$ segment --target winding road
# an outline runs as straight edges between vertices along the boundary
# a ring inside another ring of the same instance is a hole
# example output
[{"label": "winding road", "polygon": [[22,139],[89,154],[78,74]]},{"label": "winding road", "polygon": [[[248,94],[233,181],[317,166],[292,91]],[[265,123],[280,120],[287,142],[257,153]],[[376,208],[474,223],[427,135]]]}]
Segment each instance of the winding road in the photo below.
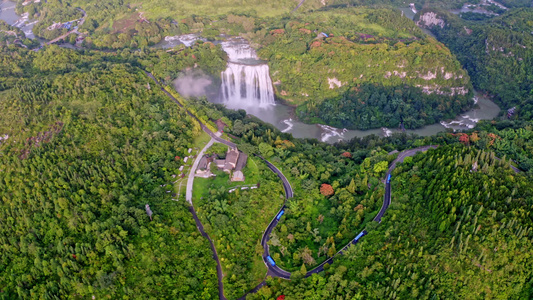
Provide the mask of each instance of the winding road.
[{"label": "winding road", "polygon": [[237,148],[235,144],[219,137],[216,133],[214,133],[207,127],[204,124],[200,119],[181,104],[174,96],[164,89],[160,82],[151,73],[144,71],[147,76],[153,80],[168,97],[181,107],[185,109],[186,113],[198,122],[203,130],[210,135],[211,139],[198,154],[190,170],[190,171],[187,183],[186,194],[186,200],[190,203],[189,209],[196,223],[196,225],[201,234],[208,240],[213,254],[213,258],[217,264],[217,273],[219,296],[219,300],[228,300],[224,295],[223,278],[223,274],[219,257],[213,242],[209,235],[205,232],[204,227],[197,215],[192,202],[192,194],[195,171],[197,168],[200,160],[206,150],[216,142],[221,143],[233,148]]},{"label": "winding road", "polygon": [[[207,149],[215,142],[221,143],[236,149],[236,144],[221,138],[207,127],[204,124],[201,120],[182,105],[174,96],[164,89],[157,79],[150,73],[145,71],[146,75],[155,81],[161,88],[164,93],[187,112],[187,114],[198,122],[203,130],[211,136],[211,139],[201,151],[198,155],[191,169],[188,180],[186,194],[186,199],[190,204],[189,209],[197,225],[198,229],[201,233],[209,242],[213,253],[213,257],[217,263],[217,271],[219,287],[219,300],[226,300],[223,288],[223,275],[220,262],[214,244],[205,230],[194,209],[192,201],[192,191],[194,176],[194,171],[197,167],[200,159]],[[276,277],[290,280],[291,273],[281,268],[276,264],[272,265],[267,259],[270,255],[268,242],[272,231],[279,223],[278,216],[286,207],[286,201],[294,196],[294,192],[290,183],[281,171],[266,159],[256,153],[255,155],[263,160],[269,169],[273,172],[281,179],[285,193],[285,201],[265,230],[261,239],[261,244],[263,248],[263,253],[262,258],[267,268],[267,272],[266,276]],[[424,152],[432,148],[436,148],[439,146],[431,145],[402,151],[390,165],[385,175],[385,192],[382,207],[373,220],[380,223],[386,211],[389,207],[391,203],[391,185],[390,180],[387,180],[398,163],[403,162],[405,158],[413,156],[419,152]],[[368,233],[365,229],[346,245],[339,250],[336,254],[306,273],[304,277],[308,277],[314,274],[323,272],[325,264],[331,264],[336,257],[342,254],[349,246],[357,244],[362,237]],[[252,293],[256,293],[260,288],[266,285],[266,281],[264,280],[239,299],[246,299],[246,296]],[[510,166],[516,172],[521,172],[516,167]]]},{"label": "winding road", "polygon": [[276,265],[272,266],[267,260],[267,257],[270,256],[268,241],[269,241],[271,232],[278,223],[279,221],[277,217],[281,211],[285,209],[287,199],[291,198],[294,196],[292,187],[287,179],[279,169],[260,155],[254,155],[262,159],[271,170],[278,175],[278,176],[282,181],[285,192],[285,200],[282,206],[276,215],[266,228],[262,237],[261,242],[264,251],[262,256],[264,262],[268,269],[267,276],[278,277],[286,279],[290,279],[291,273],[284,270],[280,268]]},{"label": "winding road", "polygon": [[[282,269],[277,264],[273,265],[266,260],[270,255],[268,241],[273,229],[275,228],[279,221],[277,217],[280,212],[285,209],[287,199],[292,198],[294,194],[291,185],[282,172],[271,163],[259,155],[255,155],[263,160],[272,171],[277,174],[282,181],[283,186],[285,190],[285,202],[266,229],[261,240],[261,245],[263,246],[264,252],[262,256],[264,262],[268,269],[267,276],[277,277],[285,279],[290,279],[291,273]],[[357,243],[361,237],[367,234],[366,230],[363,230],[357,237],[352,240],[334,255],[316,267],[306,273],[304,277],[308,277],[314,274],[322,272],[325,264],[331,264],[335,258],[343,253],[349,246]],[[403,162],[406,157],[413,156],[419,152],[424,152],[431,148],[437,148],[437,146],[425,146],[417,148],[403,151],[398,156],[391,164],[385,176],[386,179],[395,168],[397,163]],[[382,217],[390,205],[391,201],[391,188],[390,181],[385,181],[385,191],[383,204],[379,212],[373,220],[377,222],[381,222]],[[248,294],[258,289],[266,283],[263,281],[251,291]],[[246,294],[242,299],[244,299]]]}]

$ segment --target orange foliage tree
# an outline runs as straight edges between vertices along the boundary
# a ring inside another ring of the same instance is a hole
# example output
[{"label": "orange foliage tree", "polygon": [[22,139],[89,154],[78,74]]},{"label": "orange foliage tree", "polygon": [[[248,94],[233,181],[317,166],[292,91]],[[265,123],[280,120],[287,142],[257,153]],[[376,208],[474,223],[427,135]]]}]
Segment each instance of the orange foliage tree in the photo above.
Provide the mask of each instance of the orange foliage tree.
[{"label": "orange foliage tree", "polygon": [[324,196],[328,197],[334,194],[334,191],[331,185],[325,183],[321,185],[320,190],[321,194],[325,195]]},{"label": "orange foliage tree", "polygon": [[459,136],[459,141],[464,144],[467,145],[469,145],[470,139],[468,135],[464,133],[460,133]]}]

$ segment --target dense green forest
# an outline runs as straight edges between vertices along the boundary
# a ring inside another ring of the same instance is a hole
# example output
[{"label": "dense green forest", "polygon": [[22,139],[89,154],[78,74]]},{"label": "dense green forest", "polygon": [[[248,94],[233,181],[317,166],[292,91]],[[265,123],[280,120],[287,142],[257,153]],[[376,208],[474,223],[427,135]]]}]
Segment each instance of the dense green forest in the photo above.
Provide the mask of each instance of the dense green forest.
[{"label": "dense green forest", "polygon": [[[199,218],[214,244],[222,267],[225,297],[236,300],[265,279],[266,285],[246,299],[495,299],[528,299],[533,297],[533,231],[533,130],[531,9],[514,9],[495,17],[458,16],[437,10],[446,26],[431,28],[441,42],[426,36],[414,23],[389,7],[406,5],[395,0],[351,1],[306,0],[296,13],[288,14],[299,1],[278,0],[270,2],[252,0],[217,2],[201,0],[194,3],[165,0],[135,2],[124,0],[90,1],[50,0],[16,7],[40,21],[34,29],[37,36],[53,38],[67,31],[46,29],[54,23],[80,18],[82,7],[88,16],[80,31],[88,33],[83,49],[75,51],[49,45],[35,53],[37,42],[19,38],[21,31],[0,21],[0,299],[88,298],[133,299],[214,299],[218,298],[217,269],[208,241],[198,231],[181,188],[192,163],[188,149],[199,150],[209,137],[195,120],[167,96],[145,71],[150,72],[190,111],[210,127],[216,119],[225,122],[224,135],[249,155],[245,183],[231,182],[225,172],[214,170],[216,178],[195,178],[192,200]],[[222,34],[239,35],[250,41],[268,61],[278,98],[298,106],[295,114],[303,121],[364,129],[382,126],[415,128],[449,118],[472,106],[472,87],[491,93],[502,108],[518,107],[511,119],[484,121],[466,132],[444,132],[426,138],[398,132],[384,139],[374,135],[330,145],[311,139],[298,139],[240,110],[234,111],[202,99],[184,100],[168,88],[181,70],[198,68],[215,77],[226,67],[226,55],[214,41]],[[260,240],[265,229],[285,201],[281,180],[254,154],[259,154],[283,171],[295,192],[269,239],[270,252],[277,265],[293,273],[291,281],[267,277]],[[392,203],[380,224],[372,221],[383,203],[385,173],[399,151],[425,145],[440,145],[437,149],[406,158],[392,173]],[[197,32],[211,41],[165,50],[149,48],[165,36]],[[307,278],[302,275],[333,255],[364,229],[370,232],[320,273]],[[465,0],[449,1],[415,1],[419,9],[424,4],[450,9],[462,6]],[[522,0],[501,0],[508,8],[528,5]],[[207,151],[223,156],[227,147],[217,144]],[[154,214],[149,218],[144,205],[149,204]]]},{"label": "dense green forest", "polygon": [[[533,9],[529,8],[508,11],[501,16],[482,21],[472,21],[464,20],[455,15],[442,11],[436,11],[436,18],[444,22],[443,26],[432,26],[422,20],[421,25],[429,27],[435,34],[458,58],[469,73],[475,88],[489,93],[502,108],[509,109],[516,106],[517,110],[515,118],[530,120],[533,116],[533,34]],[[422,15],[434,12],[431,10],[423,10]]]},{"label": "dense green forest", "polygon": [[353,129],[367,129],[385,126],[397,128],[402,121],[407,128],[415,128],[454,116],[469,107],[472,89],[468,76],[459,63],[446,47],[426,35],[410,20],[401,16],[401,12],[388,9],[374,10],[356,8],[352,9],[336,9],[279,20],[273,20],[269,28],[275,28],[262,37],[256,32],[252,39],[264,47],[258,53],[268,61],[278,97],[291,104],[298,105],[298,117],[307,122],[320,123]]},{"label": "dense green forest", "polygon": [[[1,146],[3,236],[2,275],[0,281],[7,296],[32,297],[39,295],[121,296],[164,295],[208,299],[216,297],[216,274],[208,243],[200,236],[183,201],[174,202],[166,187],[182,163],[174,157],[185,156],[200,131],[197,124],[158,90],[139,67],[148,69],[168,83],[175,74],[171,72],[198,64],[215,74],[224,67],[221,50],[208,42],[180,52],[152,51],[110,53],[89,51],[79,52],[53,47],[37,52],[3,46],[4,85],[0,96],[3,114],[0,132],[10,136]],[[525,256],[529,255],[532,190],[525,174],[516,174],[508,168],[509,160],[496,160],[492,151],[515,160],[522,169],[531,168],[531,126],[514,120],[492,124],[488,122],[467,134],[444,133],[434,137],[420,138],[399,133],[385,139],[371,136],[336,145],[296,139],[240,111],[232,111],[202,100],[189,103],[204,120],[223,118],[242,151],[261,154],[282,169],[294,187],[296,197],[288,201],[288,210],[271,237],[272,255],[282,267],[295,272],[293,281],[270,280],[254,297],[275,298],[282,294],[296,298],[323,297],[423,297],[461,295],[476,290],[473,282],[485,281],[484,295],[528,297],[531,277]],[[266,275],[259,245],[262,231],[284,200],[279,179],[255,158],[246,171],[251,184],[260,183],[259,189],[229,193],[227,180],[199,183],[194,199],[198,214],[215,243],[223,268],[226,297],[236,299],[255,286]],[[438,150],[409,159],[394,172],[393,205],[379,226],[370,221],[378,210],[384,193],[380,180],[394,156],[387,153],[426,144],[442,144]],[[299,274],[323,261],[355,236],[363,227],[372,232],[321,274],[304,280]],[[148,202],[155,214],[151,223],[143,209]],[[513,283],[514,289],[496,284],[500,277]],[[506,271],[502,262],[512,261],[513,271]],[[455,288],[455,276],[463,283]],[[471,172],[474,160],[478,168]]]},{"label": "dense green forest", "polygon": [[[199,233],[184,202],[171,201],[172,187],[161,187],[171,182],[183,162],[175,160],[175,156],[184,156],[201,129],[188,115],[160,91],[149,86],[150,81],[140,69],[129,64],[126,60],[151,65],[150,56],[129,57],[94,53],[81,54],[53,46],[37,53],[21,49],[1,47],[3,70],[2,90],[0,94],[0,131],[2,138],[0,142],[0,239],[2,246],[0,258],[0,284],[3,298],[79,297],[88,298],[92,296],[118,298],[184,297],[209,299],[217,295],[215,264],[208,243]],[[144,209],[148,203],[154,213],[152,222]],[[195,62],[184,59],[180,64],[182,68]],[[200,58],[201,49],[192,50]]]},{"label": "dense green forest", "polygon": [[[275,83],[277,97],[292,105],[299,105],[297,115],[302,120],[309,123],[321,123],[351,129],[367,129],[381,127],[395,127],[416,128],[453,117],[471,107],[472,88],[468,74],[462,69],[456,59],[443,45],[428,37],[411,21],[404,17],[399,11],[390,9],[348,8],[335,9],[336,3],[323,3],[319,11],[282,17],[236,10],[215,15],[163,16],[159,11],[149,22],[140,5],[121,5],[115,2],[82,4],[74,1],[53,1],[47,4],[35,3],[19,8],[39,17],[39,22],[33,30],[38,35],[49,39],[66,32],[65,28],[49,30],[49,26],[56,22],[63,22],[81,17],[81,6],[87,13],[87,18],[79,30],[88,35],[83,42],[83,47],[100,49],[143,48],[159,43],[165,36],[196,32],[211,40],[220,39],[220,34],[241,35],[251,41],[254,46],[261,48],[260,55],[269,61],[272,77]],[[62,20],[52,19],[63,10]],[[68,36],[68,41],[74,43],[76,35]],[[312,1],[307,1],[305,5],[314,5]]]},{"label": "dense green forest", "polygon": [[251,299],[274,298],[282,294],[289,299],[321,299],[328,298],[351,299],[412,298],[433,299],[437,298],[458,299],[503,298],[525,299],[531,296],[533,289],[531,261],[527,258],[532,254],[532,218],[530,212],[533,202],[531,181],[510,169],[506,160],[496,160],[494,153],[463,146],[446,146],[425,154],[420,154],[400,165],[393,173],[393,198],[392,205],[380,225],[371,231],[357,246],[353,246],[322,275],[314,275],[306,279],[296,277],[291,281],[270,279],[268,288],[264,288]]},{"label": "dense green forest", "polygon": [[[278,265],[293,272],[294,280],[267,279],[267,285],[250,299],[273,299],[283,294],[292,299],[357,298],[430,298],[434,297],[455,298],[503,297],[524,298],[531,294],[532,276],[527,260],[530,254],[533,195],[530,181],[531,171],[518,174],[508,167],[513,158],[523,170],[527,170],[531,159],[531,125],[513,121],[505,121],[494,124],[486,122],[479,128],[468,133],[444,133],[424,139],[400,133],[384,139],[372,136],[328,147],[311,140],[304,143],[263,124],[253,118],[245,118],[238,112],[227,111],[219,107],[233,124],[232,133],[239,137],[240,148],[261,153],[284,171],[295,191],[295,198],[289,200],[286,212],[270,237],[271,254]],[[391,150],[412,148],[424,144],[441,144],[439,149],[408,159],[393,172],[393,204],[380,225],[369,222],[375,215],[384,196],[380,180],[394,155],[387,155]],[[361,243],[350,249],[323,273],[303,280],[300,273],[309,270],[333,254],[357,234],[363,227],[372,232]],[[211,199],[216,200],[217,214],[210,213],[214,219],[223,211],[229,217],[243,205],[233,205],[234,197],[224,193],[221,187],[212,187]],[[223,234],[220,239],[236,245],[247,238],[216,229]],[[217,106],[203,103],[207,110],[216,110]],[[508,287],[500,284],[501,280],[514,283]],[[255,199],[259,189],[249,196]],[[249,263],[247,273],[255,269]],[[462,285],[456,285],[456,278],[460,279]],[[257,260],[261,254],[260,249],[255,255]],[[478,287],[478,282],[484,282],[483,288]],[[511,263],[513,270],[508,269],[507,262]]]}]

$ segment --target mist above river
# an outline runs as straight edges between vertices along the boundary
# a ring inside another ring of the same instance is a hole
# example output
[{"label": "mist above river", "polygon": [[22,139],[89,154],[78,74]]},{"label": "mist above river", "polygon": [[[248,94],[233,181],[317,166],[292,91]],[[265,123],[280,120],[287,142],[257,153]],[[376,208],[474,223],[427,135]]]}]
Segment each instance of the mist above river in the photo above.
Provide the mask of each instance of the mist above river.
[{"label": "mist above river", "polygon": [[181,95],[187,98],[198,98],[205,97],[211,101],[218,97],[220,90],[215,83],[215,79],[207,75],[202,71],[198,69],[193,69],[179,74],[178,78],[174,82],[174,86],[176,90]]},{"label": "mist above river", "polygon": [[[399,129],[381,128],[366,130],[351,130],[318,124],[306,124],[299,121],[294,117],[294,108],[276,102],[276,104],[267,106],[253,105],[244,105],[240,107],[227,107],[233,109],[243,109],[265,122],[272,124],[281,131],[289,133],[298,138],[315,138],[321,141],[332,143],[342,140],[349,140],[355,137],[362,137],[373,134],[381,136],[388,136],[396,132],[403,132]],[[496,104],[480,94],[476,93],[476,107],[465,113],[458,115],[455,119],[443,121],[417,129],[404,131],[424,136],[430,136],[447,129],[462,130],[473,128],[479,120],[489,120],[495,118],[500,110]],[[189,69],[178,76],[174,81],[174,86],[181,95],[187,98],[193,97],[198,98],[204,97],[209,101],[214,103],[225,104],[221,96],[221,84],[219,79],[213,78],[198,69]]]},{"label": "mist above river", "polygon": [[[381,136],[389,136],[395,132],[403,132],[399,129],[383,128],[367,130],[351,130],[319,124],[306,124],[299,121],[294,117],[294,108],[275,101],[272,83],[269,74],[268,65],[258,59],[254,50],[241,39],[231,39],[221,43],[229,58],[226,70],[221,73],[221,79],[210,77],[198,69],[189,69],[179,75],[174,81],[175,88],[182,96],[199,98],[204,97],[210,102],[222,104],[231,109],[244,109],[247,113],[255,116],[265,122],[272,124],[281,131],[289,133],[298,138],[315,138],[324,142],[332,143],[342,140],[349,140],[355,137],[362,137],[373,134]],[[475,97],[476,107],[452,120],[447,120],[417,129],[403,131],[424,136],[430,136],[447,129],[462,130],[473,128],[479,120],[492,119],[497,116],[500,110],[496,104],[476,92]]]}]

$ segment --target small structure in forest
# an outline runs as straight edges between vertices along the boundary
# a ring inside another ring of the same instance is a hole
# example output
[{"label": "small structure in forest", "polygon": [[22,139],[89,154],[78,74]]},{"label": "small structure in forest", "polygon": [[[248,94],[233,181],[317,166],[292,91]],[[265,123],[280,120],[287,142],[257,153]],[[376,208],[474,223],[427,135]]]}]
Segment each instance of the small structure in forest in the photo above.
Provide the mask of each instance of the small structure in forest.
[{"label": "small structure in forest", "polygon": [[214,162],[218,169],[222,170],[230,175],[231,181],[244,181],[245,179],[244,175],[242,171],[246,165],[248,156],[245,153],[241,152],[236,148],[228,148],[225,159],[216,159],[215,155],[211,156],[204,156],[200,161],[196,173],[196,177],[204,177],[204,178],[212,176],[210,170],[210,166],[211,162]]},{"label": "small structure in forest", "polygon": [[514,107],[510,108],[507,112],[507,117],[510,119],[515,113],[516,107]]},{"label": "small structure in forest", "polygon": [[153,213],[150,208],[149,204],[146,204],[145,207],[147,215],[149,216],[151,221],[152,221],[152,217]]},{"label": "small structure in forest", "polygon": [[327,33],[321,32],[317,35],[317,38],[328,38],[329,36]]},{"label": "small structure in forest", "polygon": [[245,179],[244,175],[242,171],[234,171],[231,178],[231,181],[235,182],[238,181],[245,181]]},{"label": "small structure in forest", "polygon": [[203,156],[200,161],[197,168],[195,175],[196,177],[200,177],[207,178],[215,175],[211,173],[210,167],[211,163],[215,160],[216,156],[217,158],[216,154],[211,155],[213,156],[205,155]]}]

